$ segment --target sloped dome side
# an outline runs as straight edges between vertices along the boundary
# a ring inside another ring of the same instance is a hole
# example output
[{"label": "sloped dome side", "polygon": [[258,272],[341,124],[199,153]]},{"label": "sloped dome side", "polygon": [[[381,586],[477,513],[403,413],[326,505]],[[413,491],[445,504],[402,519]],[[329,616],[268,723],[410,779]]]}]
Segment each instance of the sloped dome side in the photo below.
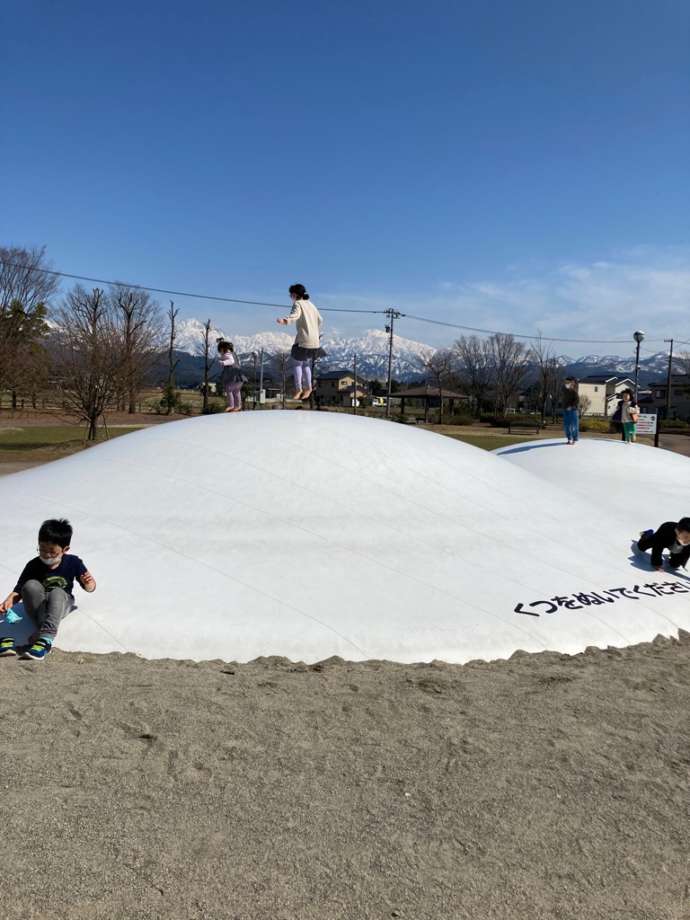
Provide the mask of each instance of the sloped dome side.
[{"label": "sloped dome side", "polygon": [[540,478],[503,458],[435,434],[376,420],[333,413],[270,411],[190,419],[151,427],[49,465],[0,479],[0,499],[13,531],[5,542],[2,566],[8,590],[35,547],[37,527],[45,517],[68,516],[75,527],[73,551],[83,557],[99,583],[95,595],[77,594],[79,608],[64,621],[57,644],[63,648],[91,651],[127,650],[149,657],[249,659],[271,653],[312,662],[336,654],[349,659],[384,658],[402,661],[507,657],[516,649],[578,651],[588,645],[624,645],[689,626],[687,598],[674,588],[644,589],[645,582],[683,584],[680,579],[643,572],[630,561],[628,525],[584,497]]}]

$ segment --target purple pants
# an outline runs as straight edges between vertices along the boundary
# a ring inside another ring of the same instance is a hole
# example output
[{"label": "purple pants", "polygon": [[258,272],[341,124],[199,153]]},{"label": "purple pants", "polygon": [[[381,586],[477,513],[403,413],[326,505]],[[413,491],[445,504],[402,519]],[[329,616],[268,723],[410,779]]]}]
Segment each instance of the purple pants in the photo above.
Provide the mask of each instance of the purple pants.
[{"label": "purple pants", "polygon": [[294,379],[296,388],[300,391],[303,387],[303,377],[304,379],[304,389],[312,389],[312,385],[311,360],[304,360],[302,361],[295,361],[294,372]]},{"label": "purple pants", "polygon": [[242,382],[233,382],[225,385],[225,394],[228,408],[242,409],[241,394]]}]

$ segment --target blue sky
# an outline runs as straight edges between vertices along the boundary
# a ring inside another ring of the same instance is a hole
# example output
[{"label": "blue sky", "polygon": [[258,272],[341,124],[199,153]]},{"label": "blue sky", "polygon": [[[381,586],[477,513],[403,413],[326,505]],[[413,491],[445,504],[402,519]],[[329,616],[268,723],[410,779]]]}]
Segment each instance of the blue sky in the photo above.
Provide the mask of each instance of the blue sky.
[{"label": "blue sky", "polygon": [[[569,337],[626,338],[635,327],[689,338],[690,242],[688,230],[690,162],[690,6],[682,0],[581,2],[392,2],[231,4],[36,2],[10,0],[0,13],[3,131],[1,156],[0,242],[46,245],[54,267],[76,273],[252,299],[284,301],[289,283],[304,280],[320,305],[389,306],[451,322]],[[272,311],[239,310],[178,298],[183,315],[205,317],[242,334],[272,327]],[[400,333],[436,345],[450,340],[454,333],[407,321]],[[350,333],[377,324],[379,318],[337,318],[337,326]]]}]

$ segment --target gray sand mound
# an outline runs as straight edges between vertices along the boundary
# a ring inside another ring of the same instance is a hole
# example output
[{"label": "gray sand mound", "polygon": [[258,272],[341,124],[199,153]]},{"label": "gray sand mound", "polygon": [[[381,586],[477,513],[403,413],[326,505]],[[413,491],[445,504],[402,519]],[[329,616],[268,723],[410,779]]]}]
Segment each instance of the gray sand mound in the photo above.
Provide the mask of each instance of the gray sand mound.
[{"label": "gray sand mound", "polygon": [[255,920],[374,918],[500,920],[679,920],[690,917],[690,734],[690,636],[665,640],[624,650],[592,651],[573,657],[547,653],[467,666],[326,662],[312,667],[269,658],[244,665],[141,660],[131,656],[56,653],[42,665],[0,660],[0,772],[3,791],[0,808],[5,890],[2,917],[100,920],[164,918]]}]

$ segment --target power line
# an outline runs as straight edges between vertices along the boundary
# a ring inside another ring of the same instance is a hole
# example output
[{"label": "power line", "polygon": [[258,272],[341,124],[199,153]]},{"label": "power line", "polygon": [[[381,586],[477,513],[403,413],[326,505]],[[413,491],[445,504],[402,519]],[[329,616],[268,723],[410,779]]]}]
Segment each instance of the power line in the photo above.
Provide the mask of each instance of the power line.
[{"label": "power line", "polygon": [[[534,335],[511,332],[502,332],[431,319],[414,315],[409,314],[403,314],[406,318],[431,324],[489,335],[509,335],[515,338],[519,338],[537,341],[555,342],[577,344],[629,344],[629,339],[619,340],[603,340],[581,339],[563,338]],[[657,341],[664,341],[661,339],[657,340],[647,339],[648,342]]]},{"label": "power line", "polygon": [[[128,287],[133,289],[199,300],[207,300],[217,302],[268,307],[285,310],[285,304],[247,300],[217,295],[211,295],[165,289],[139,284],[97,278],[42,268],[28,266],[1,259],[0,264],[18,268],[30,268],[30,270],[58,277],[99,284]],[[411,314],[399,313],[399,317],[433,325],[486,335],[509,335],[515,338],[537,341],[571,344],[602,344],[613,345],[630,344],[628,339],[614,340],[562,338],[511,332],[504,332],[443,321]],[[321,312],[330,312],[375,315],[388,315],[390,309],[318,307]],[[647,342],[662,342],[666,339],[646,339]],[[690,342],[674,339],[679,344],[690,345]]]},{"label": "power line", "polygon": [[[18,268],[29,268],[30,270],[59,277],[100,284],[125,287],[133,289],[199,300],[207,300],[221,302],[277,308],[282,310],[286,309],[286,304],[282,303],[260,302],[227,297],[171,290],[133,283],[103,279],[41,268],[26,266],[0,259],[0,264]],[[328,312],[371,314],[384,314],[384,310],[346,308],[333,308],[321,307],[318,309]]]}]

